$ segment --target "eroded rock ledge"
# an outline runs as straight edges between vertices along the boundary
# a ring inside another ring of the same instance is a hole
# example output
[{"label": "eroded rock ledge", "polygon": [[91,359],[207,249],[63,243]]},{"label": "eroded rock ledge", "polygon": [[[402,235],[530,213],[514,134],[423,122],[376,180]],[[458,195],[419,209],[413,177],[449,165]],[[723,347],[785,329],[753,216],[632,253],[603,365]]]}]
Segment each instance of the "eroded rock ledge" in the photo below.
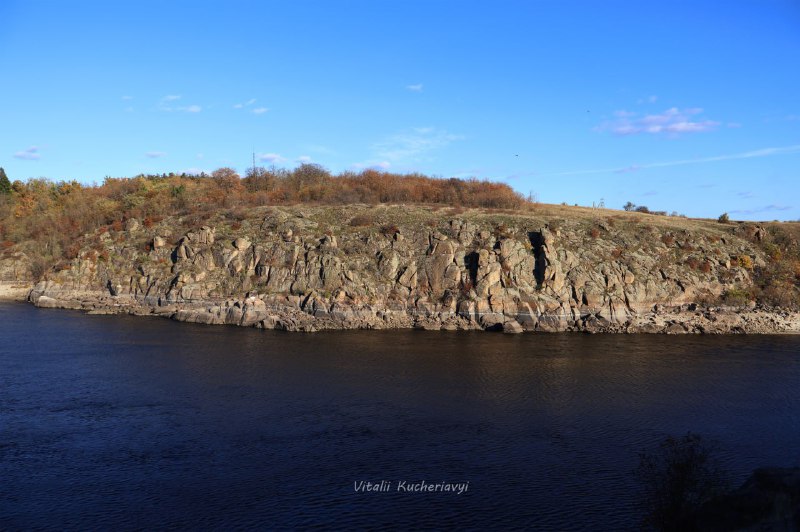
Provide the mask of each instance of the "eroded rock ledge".
[{"label": "eroded rock ledge", "polygon": [[[800,315],[792,312],[749,305],[739,308],[711,307],[701,304],[727,291],[752,284],[748,265],[763,263],[761,252],[749,242],[713,226],[647,225],[634,220],[550,220],[534,216],[474,211],[455,215],[406,206],[259,208],[232,222],[220,216],[184,231],[185,221],[171,218],[149,227],[130,219],[123,231],[85,235],[79,255],[31,288],[27,299],[39,307],[83,309],[94,313],[124,313],[163,316],[182,321],[290,330],[417,328],[439,330],[566,331],[648,333],[775,333],[800,331]],[[373,223],[352,223],[359,214]]]}]

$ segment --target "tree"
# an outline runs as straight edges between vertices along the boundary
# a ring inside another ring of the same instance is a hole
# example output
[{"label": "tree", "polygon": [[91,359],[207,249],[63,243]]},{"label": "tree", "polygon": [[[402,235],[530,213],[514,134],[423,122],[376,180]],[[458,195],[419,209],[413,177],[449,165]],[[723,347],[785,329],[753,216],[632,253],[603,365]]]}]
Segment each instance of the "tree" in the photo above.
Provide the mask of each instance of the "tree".
[{"label": "tree", "polygon": [[4,169],[0,166],[0,194],[10,194],[12,190],[12,186],[6,174]]},{"label": "tree", "polygon": [[218,187],[228,194],[241,188],[240,177],[236,171],[228,167],[224,167],[213,171],[211,175],[212,180],[216,183]]},{"label": "tree", "polygon": [[629,212],[634,210],[636,207],[637,206],[633,203],[629,201],[623,206],[623,208],[624,210]]},{"label": "tree", "polygon": [[720,223],[726,224],[729,223],[730,219],[728,213],[723,213],[723,214],[719,216],[718,221]]},{"label": "tree", "polygon": [[725,491],[728,487],[728,476],[721,468],[716,459],[717,447],[704,441],[699,435],[690,432],[681,438],[669,437],[661,443],[658,451],[653,453],[639,453],[640,463],[635,473],[644,488],[642,494],[647,513],[644,520],[644,524],[657,530],[668,531],[687,530],[686,525],[702,504]]}]

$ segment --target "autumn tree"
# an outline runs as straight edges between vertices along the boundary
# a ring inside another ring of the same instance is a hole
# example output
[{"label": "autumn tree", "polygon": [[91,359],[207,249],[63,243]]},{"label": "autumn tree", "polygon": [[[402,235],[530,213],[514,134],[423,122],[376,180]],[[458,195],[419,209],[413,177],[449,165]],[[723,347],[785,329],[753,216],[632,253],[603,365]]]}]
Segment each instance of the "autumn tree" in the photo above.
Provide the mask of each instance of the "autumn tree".
[{"label": "autumn tree", "polygon": [[10,194],[12,189],[11,183],[8,178],[6,174],[4,169],[0,166],[0,194]]},{"label": "autumn tree", "polygon": [[240,176],[238,174],[234,169],[227,167],[223,167],[212,172],[211,177],[218,187],[228,194],[241,188]]}]

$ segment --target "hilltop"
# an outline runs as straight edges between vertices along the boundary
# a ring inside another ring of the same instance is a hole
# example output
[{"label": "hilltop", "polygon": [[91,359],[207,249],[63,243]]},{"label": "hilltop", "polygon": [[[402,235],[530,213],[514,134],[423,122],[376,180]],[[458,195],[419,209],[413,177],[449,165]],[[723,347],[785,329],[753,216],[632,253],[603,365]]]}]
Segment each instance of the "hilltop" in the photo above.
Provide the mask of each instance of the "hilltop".
[{"label": "hilltop", "polygon": [[108,180],[100,188],[42,181],[14,184],[14,191],[3,205],[2,235],[5,241],[0,270],[5,289],[40,306],[159,315],[189,321],[299,330],[412,327],[435,329],[704,333],[800,331],[797,309],[800,282],[799,223],[732,223],[602,209],[535,204],[500,183],[396,175],[371,171],[334,177],[306,167],[298,176],[256,170],[242,180],[228,171],[209,177],[162,176]]}]

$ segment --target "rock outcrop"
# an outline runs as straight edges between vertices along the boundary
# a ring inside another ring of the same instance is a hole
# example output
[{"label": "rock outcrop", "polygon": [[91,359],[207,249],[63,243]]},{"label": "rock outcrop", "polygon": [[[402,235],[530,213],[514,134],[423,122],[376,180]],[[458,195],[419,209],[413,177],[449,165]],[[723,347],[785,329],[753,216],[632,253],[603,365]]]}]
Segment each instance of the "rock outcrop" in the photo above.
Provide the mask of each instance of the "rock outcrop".
[{"label": "rock outcrop", "polygon": [[[450,216],[419,207],[269,207],[252,210],[242,222],[231,223],[218,215],[199,226],[178,231],[184,221],[174,217],[147,228],[132,219],[115,235],[104,232],[85,236],[78,257],[48,274],[29,291],[29,301],[43,307],[83,308],[90,311],[161,315],[184,321],[304,331],[347,328],[485,329],[509,332],[548,331],[695,333],[798,332],[800,319],[796,313],[759,308],[732,309],[702,306],[727,290],[750,285],[752,272],[740,264],[761,264],[765,258],[753,244],[725,230],[698,225],[694,227],[646,225],[637,218],[621,221],[554,220],[538,216],[474,211]],[[364,210],[377,222],[371,227],[352,227],[346,221]]]}]

